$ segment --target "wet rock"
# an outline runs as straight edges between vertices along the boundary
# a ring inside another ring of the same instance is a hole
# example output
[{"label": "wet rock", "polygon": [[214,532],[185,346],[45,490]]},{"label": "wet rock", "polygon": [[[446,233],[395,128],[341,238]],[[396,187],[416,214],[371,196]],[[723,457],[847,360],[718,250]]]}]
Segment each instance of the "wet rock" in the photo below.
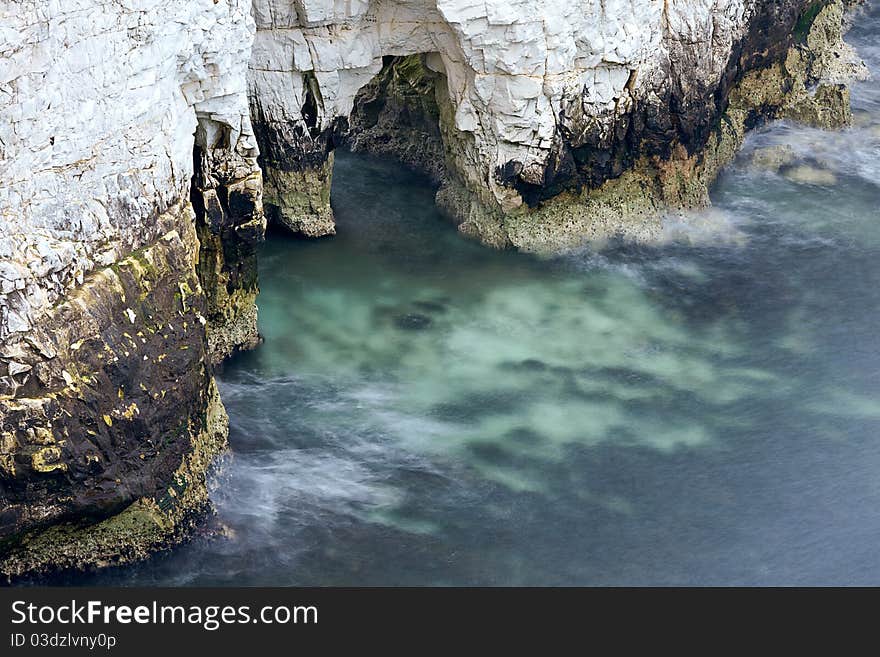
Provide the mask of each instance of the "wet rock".
[{"label": "wet rock", "polygon": [[206,308],[193,263],[198,249],[192,211],[186,206],[176,210],[184,236],[174,231],[107,268],[91,273],[69,297],[52,308],[32,331],[33,344],[51,345],[52,359],[26,342],[19,343],[19,365],[41,370],[41,379],[24,382],[13,397],[0,400],[0,574],[13,577],[32,572],[122,563],[183,539],[199,517],[209,509],[205,476],[213,460],[226,446],[226,417],[207,365],[207,343],[203,319]]},{"label": "wet rock", "polygon": [[330,202],[330,191],[332,182],[333,156],[331,152],[321,161],[313,165],[303,165],[270,159],[267,155],[262,158],[264,177],[264,196],[269,218],[276,224],[294,233],[309,237],[322,237],[336,234],[335,221]]},{"label": "wet rock", "polygon": [[214,365],[237,352],[255,347],[261,340],[258,332],[256,298],[259,291],[257,277],[257,246],[263,240],[266,227],[262,199],[262,177],[254,154],[240,149],[208,148],[205,136],[195,144],[195,171],[191,190],[196,216],[196,228],[200,246],[197,271],[207,302],[206,323],[209,359]]},{"label": "wet rock", "polygon": [[851,124],[850,97],[849,90],[844,84],[820,84],[813,93],[791,104],[786,111],[786,117],[810,126],[828,129],[837,129]]},{"label": "wet rock", "polygon": [[235,349],[251,345],[256,335],[256,265],[253,247],[263,236],[261,181],[247,101],[247,69],[254,33],[250,0],[192,3],[159,0],[141,4],[82,2],[2,4],[4,89],[0,100],[0,332],[0,573],[18,576],[26,571],[104,565],[139,558],[182,539],[199,515],[210,509],[203,476],[225,441],[225,415],[212,380],[210,363]]},{"label": "wet rock", "polygon": [[797,158],[795,151],[790,145],[784,144],[780,144],[757,149],[753,152],[749,160],[750,166],[756,169],[778,173],[782,167],[791,165]]}]

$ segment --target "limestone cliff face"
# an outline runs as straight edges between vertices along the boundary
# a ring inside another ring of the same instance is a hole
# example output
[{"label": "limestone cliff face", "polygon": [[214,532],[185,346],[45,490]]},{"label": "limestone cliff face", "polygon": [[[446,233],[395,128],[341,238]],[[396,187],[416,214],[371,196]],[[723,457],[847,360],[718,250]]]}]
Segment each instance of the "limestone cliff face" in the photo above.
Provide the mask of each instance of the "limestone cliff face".
[{"label": "limestone cliff face", "polygon": [[[448,176],[437,200],[459,220],[463,230],[497,246],[558,250],[589,237],[607,237],[620,233],[636,238],[650,237],[657,225],[646,217],[674,198],[652,199],[651,208],[628,209],[616,201],[602,205],[580,196],[639,167],[640,157],[676,162],[701,151],[717,130],[736,84],[748,73],[783,60],[827,3],[802,0],[548,0],[538,3],[514,0],[365,0],[343,3],[314,0],[255,0],[257,31],[250,71],[250,97],[264,161],[267,199],[280,222],[309,235],[332,233],[332,212],[319,185],[330,183],[326,156],[343,136],[358,95],[393,58],[420,54],[425,71],[438,75],[436,100]],[[791,71],[787,87],[816,85],[811,73]],[[855,58],[840,40],[840,15],[837,11],[837,55],[847,62]],[[290,191],[309,187],[308,197]],[[572,218],[572,205],[584,217]]]},{"label": "limestone cliff face", "polygon": [[39,312],[96,267],[107,266],[133,250],[157,240],[162,231],[155,217],[182,199],[188,199],[193,168],[193,137],[199,117],[222,127],[223,137],[233,146],[256,155],[246,102],[243,69],[250,55],[252,25],[248,0],[200,0],[195,2],[145,1],[110,3],[93,0],[56,2],[5,0],[0,6],[0,116],[0,214],[5,228],[0,236],[0,295],[0,338],[28,331],[39,319]]},{"label": "limestone cliff face", "polygon": [[[254,30],[249,0],[126,0],[0,1],[0,572],[11,574],[53,566],[76,566],[133,557],[173,539],[207,504],[204,478],[210,459],[225,446],[225,415],[214,386],[208,362],[256,340],[254,271],[247,271],[253,247],[263,231],[260,177],[246,99],[246,71]],[[123,518],[123,525],[95,529],[97,520]]]}]

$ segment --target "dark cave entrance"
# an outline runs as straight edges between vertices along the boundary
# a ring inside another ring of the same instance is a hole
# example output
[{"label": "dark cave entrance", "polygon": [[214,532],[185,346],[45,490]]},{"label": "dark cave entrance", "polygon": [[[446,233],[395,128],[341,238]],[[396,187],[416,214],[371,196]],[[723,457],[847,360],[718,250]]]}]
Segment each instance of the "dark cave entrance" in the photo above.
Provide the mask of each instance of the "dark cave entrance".
[{"label": "dark cave entrance", "polygon": [[304,96],[300,110],[302,120],[294,123],[282,123],[265,120],[262,105],[254,100],[252,108],[253,120],[260,148],[260,162],[263,172],[265,212],[270,224],[305,237],[319,237],[336,234],[331,195],[335,149],[340,148],[393,160],[426,175],[438,186],[445,180],[447,171],[445,142],[450,138],[444,129],[451,111],[444,64],[438,52],[419,54],[383,57],[381,70],[356,93],[350,115],[335,118],[329,123],[318,120],[325,111],[321,91],[313,73],[303,73]]},{"label": "dark cave entrance", "polygon": [[392,158],[428,176],[437,185],[445,178],[446,168],[442,117],[444,104],[448,105],[448,94],[442,60],[438,53],[423,53],[405,56],[385,56],[381,71],[357,93],[348,123],[348,129],[340,143],[353,151]]}]

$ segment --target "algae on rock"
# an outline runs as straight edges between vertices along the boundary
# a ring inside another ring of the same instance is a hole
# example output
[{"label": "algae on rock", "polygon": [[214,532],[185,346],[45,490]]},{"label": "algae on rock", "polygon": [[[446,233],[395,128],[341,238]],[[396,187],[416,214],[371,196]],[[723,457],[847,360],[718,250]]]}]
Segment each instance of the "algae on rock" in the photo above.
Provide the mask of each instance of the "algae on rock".
[{"label": "algae on rock", "polygon": [[209,360],[215,364],[238,351],[250,349],[259,344],[256,298],[259,292],[257,276],[257,246],[264,238],[266,223],[263,208],[263,178],[257,163],[256,150],[243,145],[241,138],[233,149],[221,132],[221,143],[211,139],[212,123],[203,118],[197,131],[194,151],[195,173],[192,181],[191,196],[196,216],[196,226],[200,247],[197,270],[207,301],[207,331]]},{"label": "algae on rock", "polygon": [[[581,247],[585,243],[603,243],[610,239],[651,242],[662,238],[664,215],[708,207],[710,186],[722,168],[734,158],[750,129],[766,121],[787,118],[830,130],[848,125],[852,121],[848,90],[843,81],[865,76],[864,66],[843,38],[844,23],[842,2],[834,0],[810,14],[802,42],[795,42],[779,61],[747,72],[731,87],[726,109],[704,145],[692,153],[682,144],[673,145],[668,156],[642,156],[628,169],[595,188],[564,191],[532,207],[525,204],[504,208],[492,200],[478,180],[456,175],[467,166],[455,161],[437,196],[438,203],[458,222],[460,231],[493,247],[513,246],[526,251],[553,253]],[[448,153],[452,130],[444,129]],[[453,156],[468,149],[452,149]]]},{"label": "algae on rock", "polygon": [[335,234],[335,223],[330,202],[330,193],[332,181],[333,154],[331,151],[324,161],[313,167],[286,170],[269,165],[265,165],[264,196],[270,219],[293,232],[309,237],[320,237]]},{"label": "algae on rock", "polygon": [[[184,536],[192,518],[205,510],[204,473],[210,460],[225,448],[225,416],[209,369],[205,328],[206,301],[195,268],[198,251],[193,210],[180,203],[161,221],[178,226],[152,244],[86,277],[83,283],[46,314],[20,347],[19,358],[30,366],[31,377],[10,396],[0,397],[0,572],[11,577],[35,570],[87,567],[110,561],[124,562]],[[124,541],[113,528],[124,526],[132,535]],[[157,516],[151,500],[162,509]]]},{"label": "algae on rock", "polygon": [[193,445],[173,474],[170,487],[156,495],[139,498],[115,515],[94,523],[84,519],[59,522],[45,529],[26,532],[5,556],[0,557],[0,572],[9,577],[64,570],[118,565],[146,558],[156,551],[173,546],[185,538],[212,510],[208,496],[207,477],[218,456],[227,451],[228,420],[215,383],[211,380],[208,392],[207,406],[200,426],[189,427]]}]

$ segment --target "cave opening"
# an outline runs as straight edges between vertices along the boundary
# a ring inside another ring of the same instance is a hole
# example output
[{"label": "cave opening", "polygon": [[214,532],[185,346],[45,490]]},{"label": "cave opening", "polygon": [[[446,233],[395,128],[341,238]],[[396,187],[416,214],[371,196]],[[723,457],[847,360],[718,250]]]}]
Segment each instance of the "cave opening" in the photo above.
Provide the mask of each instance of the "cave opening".
[{"label": "cave opening", "polygon": [[303,119],[283,124],[267,119],[259,103],[253,104],[252,113],[260,149],[260,160],[264,181],[264,205],[269,225],[309,238],[336,234],[331,188],[333,183],[335,152],[342,149],[390,159],[428,176],[434,186],[439,187],[447,177],[447,136],[443,128],[449,121],[450,105],[444,63],[438,52],[404,55],[386,55],[378,72],[357,90],[349,115],[329,120],[317,76],[313,72],[303,76],[299,113]]},{"label": "cave opening", "polygon": [[369,83],[360,89],[355,98],[352,112],[348,120],[348,130],[341,142],[353,151],[391,158],[415,170],[425,174],[438,186],[446,174],[446,159],[442,126],[442,107],[449,102],[443,63],[438,53],[422,53],[405,56],[384,56],[381,70]]}]

